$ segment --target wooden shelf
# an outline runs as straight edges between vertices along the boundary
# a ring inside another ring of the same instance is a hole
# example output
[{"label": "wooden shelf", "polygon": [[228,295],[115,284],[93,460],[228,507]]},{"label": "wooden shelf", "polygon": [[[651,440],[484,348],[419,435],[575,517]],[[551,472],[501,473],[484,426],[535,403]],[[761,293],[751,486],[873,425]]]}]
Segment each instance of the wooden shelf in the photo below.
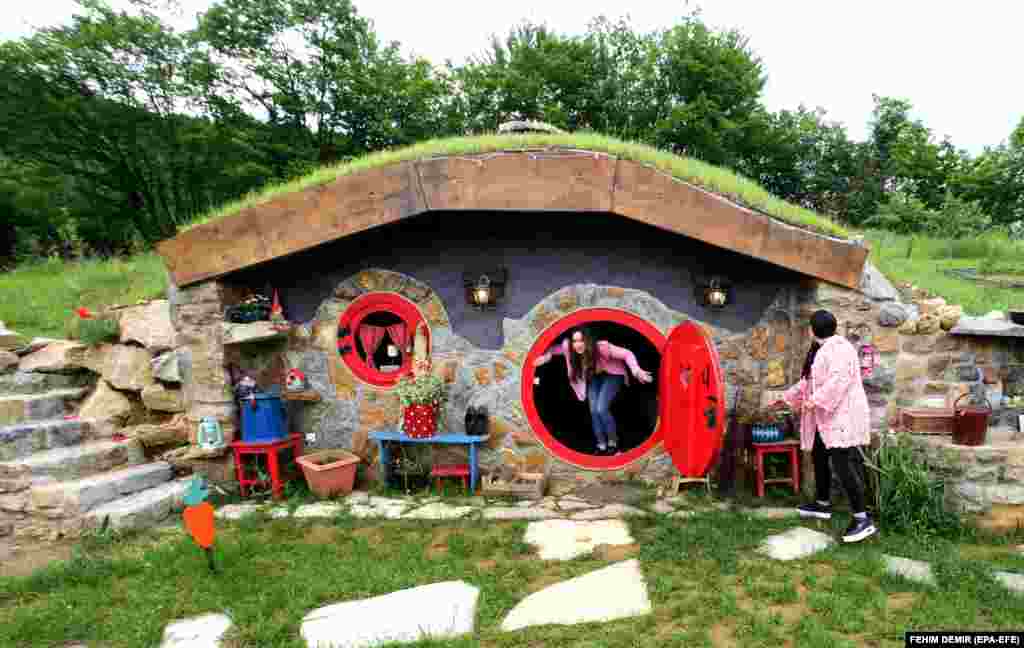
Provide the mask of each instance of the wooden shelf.
[{"label": "wooden shelf", "polygon": [[314,390],[294,391],[290,392],[287,390],[282,390],[281,394],[284,400],[303,401],[320,401],[321,397],[319,393]]}]

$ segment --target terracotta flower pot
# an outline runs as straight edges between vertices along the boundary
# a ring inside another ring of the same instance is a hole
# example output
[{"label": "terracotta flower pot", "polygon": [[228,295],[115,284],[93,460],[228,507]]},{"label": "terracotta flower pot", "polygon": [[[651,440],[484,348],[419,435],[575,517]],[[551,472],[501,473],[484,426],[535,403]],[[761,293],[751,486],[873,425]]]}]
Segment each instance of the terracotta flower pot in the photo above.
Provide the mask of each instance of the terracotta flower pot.
[{"label": "terracotta flower pot", "polygon": [[351,493],[354,485],[356,470],[361,457],[344,450],[325,450],[296,457],[296,462],[300,465],[310,490],[320,497],[326,498],[334,495]]},{"label": "terracotta flower pot", "polygon": [[409,405],[404,410],[404,415],[403,430],[406,435],[413,438],[427,438],[432,437],[436,434],[437,422],[437,408],[432,405]]}]

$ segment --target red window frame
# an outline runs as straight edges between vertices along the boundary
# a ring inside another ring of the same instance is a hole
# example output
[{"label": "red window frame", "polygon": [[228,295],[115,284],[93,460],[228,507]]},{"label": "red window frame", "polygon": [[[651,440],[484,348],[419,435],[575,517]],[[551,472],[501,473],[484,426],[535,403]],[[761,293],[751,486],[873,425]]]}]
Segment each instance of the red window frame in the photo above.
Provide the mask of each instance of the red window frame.
[{"label": "red window frame", "polygon": [[[337,348],[344,363],[358,378],[371,385],[378,387],[392,387],[412,369],[412,354],[402,351],[403,359],[399,370],[388,373],[377,371],[366,364],[356,350],[356,332],[363,321],[373,313],[384,311],[395,315],[405,323],[408,331],[410,347],[417,326],[425,320],[422,314],[414,303],[394,293],[371,293],[358,297],[339,317],[338,326],[339,330],[348,328],[349,334],[337,338]],[[341,349],[347,345],[351,350],[346,353],[341,353]],[[425,327],[429,344],[430,334],[429,324]]]},{"label": "red window frame", "polygon": [[[540,418],[533,396],[533,382],[535,375],[534,360],[545,352],[561,334],[574,327],[596,321],[617,323],[628,327],[640,333],[652,343],[659,353],[663,352],[667,339],[656,327],[637,316],[624,311],[602,308],[579,310],[553,323],[540,335],[528,353],[522,370],[521,389],[521,398],[526,416],[538,440],[548,452],[564,462],[577,467],[595,470],[617,470],[644,456],[662,441],[662,431],[659,423],[649,438],[641,445],[621,454],[612,456],[596,456],[574,451],[557,440]],[[553,362],[565,362],[562,357],[552,358]],[[566,394],[566,398],[576,398],[571,392]]]}]

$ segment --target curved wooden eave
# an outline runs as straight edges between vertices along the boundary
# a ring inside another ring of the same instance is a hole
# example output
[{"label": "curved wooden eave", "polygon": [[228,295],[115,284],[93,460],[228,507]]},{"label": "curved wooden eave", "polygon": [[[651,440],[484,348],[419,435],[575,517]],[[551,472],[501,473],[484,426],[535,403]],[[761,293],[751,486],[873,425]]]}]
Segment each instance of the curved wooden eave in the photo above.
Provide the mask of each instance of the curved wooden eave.
[{"label": "curved wooden eave", "polygon": [[184,286],[223,275],[431,210],[486,210],[610,212],[827,281],[857,290],[868,252],[866,247],[788,225],[645,165],[596,152],[563,150],[445,157],[400,163],[340,177],[327,184],[283,195],[224,218],[192,228],[157,245],[176,285]]}]

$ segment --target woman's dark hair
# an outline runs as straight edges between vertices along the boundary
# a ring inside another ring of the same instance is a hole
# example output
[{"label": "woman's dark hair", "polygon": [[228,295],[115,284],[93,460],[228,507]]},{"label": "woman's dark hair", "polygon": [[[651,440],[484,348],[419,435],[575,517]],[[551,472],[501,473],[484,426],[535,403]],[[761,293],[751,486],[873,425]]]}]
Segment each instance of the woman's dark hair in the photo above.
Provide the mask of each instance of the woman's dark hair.
[{"label": "woman's dark hair", "polygon": [[[572,380],[577,380],[581,375],[588,384],[594,373],[594,360],[596,353],[594,337],[589,329],[585,327],[571,331],[568,339],[569,345],[569,353],[571,376]],[[574,352],[573,345],[573,338],[576,332],[582,333],[584,344],[584,353],[581,355]]]},{"label": "woman's dark hair", "polygon": [[801,375],[801,378],[809,378],[811,373],[811,369],[816,355],[821,346],[816,340],[813,341],[807,354],[805,360]]},{"label": "woman's dark hair", "polygon": [[815,336],[820,339],[824,339],[832,336],[836,333],[837,327],[837,320],[829,311],[823,310],[818,310],[812,314],[810,321],[810,325]]}]

